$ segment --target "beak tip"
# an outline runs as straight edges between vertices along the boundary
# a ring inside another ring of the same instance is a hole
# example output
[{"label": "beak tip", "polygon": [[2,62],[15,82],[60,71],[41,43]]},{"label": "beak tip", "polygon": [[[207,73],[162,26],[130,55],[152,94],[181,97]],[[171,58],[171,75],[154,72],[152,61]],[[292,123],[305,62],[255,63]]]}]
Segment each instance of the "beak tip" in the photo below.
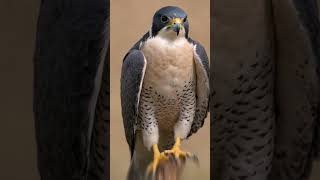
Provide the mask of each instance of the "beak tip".
[{"label": "beak tip", "polygon": [[176,33],[178,37],[179,34],[181,29],[180,25],[175,25],[174,29],[173,29]]}]

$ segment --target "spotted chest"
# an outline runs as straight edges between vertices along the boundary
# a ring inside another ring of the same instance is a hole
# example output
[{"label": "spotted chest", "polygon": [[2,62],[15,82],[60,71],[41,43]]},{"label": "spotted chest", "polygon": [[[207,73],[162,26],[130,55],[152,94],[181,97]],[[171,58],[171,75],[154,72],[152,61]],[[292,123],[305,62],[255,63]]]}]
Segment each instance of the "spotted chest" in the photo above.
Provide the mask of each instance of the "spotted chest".
[{"label": "spotted chest", "polygon": [[[195,97],[195,89],[196,85],[195,78],[195,74],[193,54],[193,45],[188,42],[184,37],[173,41],[155,37],[150,39],[145,42],[141,49],[145,56],[147,62],[147,66],[141,91],[139,109],[139,119],[137,123],[139,128],[152,132],[153,128],[158,127],[160,132],[163,131],[172,131],[175,124],[182,115],[186,115],[190,113],[180,113],[183,111],[194,111]],[[193,117],[189,117],[191,120]]]}]

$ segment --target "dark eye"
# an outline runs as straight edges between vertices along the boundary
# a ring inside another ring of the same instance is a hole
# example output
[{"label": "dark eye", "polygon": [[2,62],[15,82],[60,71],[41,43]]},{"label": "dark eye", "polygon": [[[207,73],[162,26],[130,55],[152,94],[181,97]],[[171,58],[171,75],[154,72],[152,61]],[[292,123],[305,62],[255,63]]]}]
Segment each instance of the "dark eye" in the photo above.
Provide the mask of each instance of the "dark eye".
[{"label": "dark eye", "polygon": [[187,17],[186,16],[183,20],[184,24],[187,20]]},{"label": "dark eye", "polygon": [[161,18],[160,18],[162,23],[167,23],[169,19],[167,16],[161,16]]}]

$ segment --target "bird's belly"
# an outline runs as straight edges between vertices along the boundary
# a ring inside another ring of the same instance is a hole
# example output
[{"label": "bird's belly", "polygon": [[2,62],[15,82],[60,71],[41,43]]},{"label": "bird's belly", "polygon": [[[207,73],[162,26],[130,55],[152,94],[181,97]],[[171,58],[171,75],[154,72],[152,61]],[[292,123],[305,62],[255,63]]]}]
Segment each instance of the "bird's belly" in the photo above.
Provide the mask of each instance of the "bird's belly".
[{"label": "bird's belly", "polygon": [[[145,115],[141,116],[143,117],[142,121],[148,121],[148,118],[154,118],[157,123],[159,130],[170,131],[174,130],[172,129],[179,117],[180,107],[180,102],[179,98],[175,95],[169,96],[167,95],[168,93],[165,95],[161,93],[156,89],[152,87],[145,84],[144,83],[143,88],[141,94],[140,107],[140,111]],[[148,111],[148,107],[152,109],[151,111],[147,112]]]},{"label": "bird's belly", "polygon": [[160,131],[173,131],[173,128],[179,117],[180,107],[178,101],[178,99],[170,98],[172,99],[167,98],[169,99],[165,99],[158,101],[155,105],[155,117],[158,123],[158,127]]},{"label": "bird's belly", "polygon": [[[149,127],[150,128],[157,128],[159,131],[159,148],[162,150],[171,148],[174,142],[174,128],[176,124],[180,117],[180,114],[183,108],[186,108],[183,103],[185,99],[184,97],[187,91],[190,91],[190,89],[194,89],[194,81],[189,80],[183,87],[182,89],[177,90],[172,93],[161,89],[160,93],[159,89],[148,85],[148,83],[144,83],[142,91],[140,96],[139,113],[139,118],[137,125],[138,129],[145,131],[150,131]],[[168,89],[173,89],[172,87]],[[165,92],[163,95],[162,92]]]}]

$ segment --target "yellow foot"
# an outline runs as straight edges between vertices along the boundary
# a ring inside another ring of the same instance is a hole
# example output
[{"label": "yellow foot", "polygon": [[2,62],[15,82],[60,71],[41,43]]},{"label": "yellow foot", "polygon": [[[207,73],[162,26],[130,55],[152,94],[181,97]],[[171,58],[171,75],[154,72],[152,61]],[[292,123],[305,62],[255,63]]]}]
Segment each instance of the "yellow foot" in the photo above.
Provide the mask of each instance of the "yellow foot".
[{"label": "yellow foot", "polygon": [[159,163],[163,161],[167,161],[169,159],[164,153],[160,153],[160,152],[156,143],[155,145],[153,145],[154,160],[153,161],[148,167],[147,170],[147,175],[152,174],[150,173],[155,174],[156,171],[159,165]]},{"label": "yellow foot", "polygon": [[182,159],[191,158],[195,158],[197,157],[193,154],[189,152],[185,152],[180,149],[181,142],[180,138],[176,138],[176,141],[174,145],[171,150],[167,150],[163,152],[167,155],[169,154],[173,154],[175,158],[184,158]]}]

